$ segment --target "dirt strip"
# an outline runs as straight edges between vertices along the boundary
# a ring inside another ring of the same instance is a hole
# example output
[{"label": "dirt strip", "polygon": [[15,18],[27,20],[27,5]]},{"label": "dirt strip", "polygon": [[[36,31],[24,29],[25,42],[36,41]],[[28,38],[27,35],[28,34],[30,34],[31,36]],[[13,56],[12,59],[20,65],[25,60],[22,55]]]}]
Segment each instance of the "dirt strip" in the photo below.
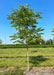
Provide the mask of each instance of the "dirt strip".
[{"label": "dirt strip", "polygon": [[54,67],[38,67],[40,68],[35,67],[33,68],[29,71],[30,72],[25,71],[25,75],[54,75]]},{"label": "dirt strip", "polygon": [[[50,57],[46,56],[39,56],[35,57],[29,57],[29,59],[39,59],[50,58],[54,58],[53,56],[48,56]],[[2,58],[9,59],[15,59],[16,58],[27,59],[26,57],[0,57],[0,59],[4,59]]]}]

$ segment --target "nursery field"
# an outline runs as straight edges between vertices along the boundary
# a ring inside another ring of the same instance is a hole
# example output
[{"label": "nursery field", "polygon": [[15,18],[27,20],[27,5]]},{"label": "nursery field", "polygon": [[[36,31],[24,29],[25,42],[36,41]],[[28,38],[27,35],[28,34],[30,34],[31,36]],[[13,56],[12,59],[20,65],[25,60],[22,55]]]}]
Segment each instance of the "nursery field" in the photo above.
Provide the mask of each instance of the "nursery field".
[{"label": "nursery field", "polygon": [[[26,57],[27,49],[25,48],[8,48],[4,49],[0,49],[0,68],[7,69],[5,68],[12,67],[26,67],[27,66],[27,62]],[[29,60],[30,68],[35,67],[50,67],[54,66],[54,48],[29,48]]]}]

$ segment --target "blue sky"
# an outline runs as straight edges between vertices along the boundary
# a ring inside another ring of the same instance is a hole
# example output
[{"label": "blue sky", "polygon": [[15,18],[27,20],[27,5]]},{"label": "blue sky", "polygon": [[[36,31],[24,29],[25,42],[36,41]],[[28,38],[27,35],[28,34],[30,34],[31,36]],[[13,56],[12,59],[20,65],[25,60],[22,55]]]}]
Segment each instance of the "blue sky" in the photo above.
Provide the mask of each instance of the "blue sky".
[{"label": "blue sky", "polygon": [[12,26],[11,25],[9,20],[7,20],[7,15],[11,13],[12,13],[12,9],[14,8],[18,8],[18,5],[16,4],[21,4],[25,5],[26,4],[30,4],[30,8],[35,8],[34,11],[34,12],[38,11],[42,11],[43,13],[41,16],[44,18],[37,21],[40,23],[36,26],[41,27],[45,29],[44,33],[45,34],[41,36],[46,40],[52,38],[53,38],[51,34],[51,31],[53,27],[54,21],[54,0],[0,0],[0,37],[2,40],[4,45],[5,41],[5,36],[6,38],[6,44],[12,44],[12,42],[9,37],[11,35],[14,33],[15,33],[15,29],[10,27]]}]

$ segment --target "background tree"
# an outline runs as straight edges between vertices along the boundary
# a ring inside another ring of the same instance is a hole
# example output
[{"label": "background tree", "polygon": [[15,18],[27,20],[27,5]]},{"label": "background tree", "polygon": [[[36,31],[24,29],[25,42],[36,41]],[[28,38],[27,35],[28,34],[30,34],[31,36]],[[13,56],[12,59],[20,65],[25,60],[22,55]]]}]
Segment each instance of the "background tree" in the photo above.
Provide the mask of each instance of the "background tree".
[{"label": "background tree", "polygon": [[0,38],[0,44],[2,44],[2,40]]},{"label": "background tree", "polygon": [[46,44],[49,45],[53,44],[53,40],[51,39],[50,39],[46,41]]},{"label": "background tree", "polygon": [[36,39],[34,38],[38,38],[38,35],[39,37],[42,33],[39,32],[45,30],[40,27],[41,28],[35,28],[37,27],[36,24],[38,24],[37,19],[41,18],[43,18],[39,15],[43,13],[39,11],[39,12],[34,13],[33,10],[35,9],[30,9],[28,4],[24,5],[26,6],[22,5],[19,4],[19,9],[13,9],[13,13],[11,13],[10,16],[9,14],[7,19],[12,21],[11,22],[12,26],[10,27],[14,27],[17,31],[13,36],[9,36],[11,37],[11,40],[15,40],[14,43],[18,42],[24,44],[26,44],[27,50],[27,62],[28,72],[29,70],[29,62],[28,49],[28,44],[27,39],[32,37],[32,38]]},{"label": "background tree", "polygon": [[42,38],[41,37],[40,42],[43,46],[45,44],[45,40]]}]

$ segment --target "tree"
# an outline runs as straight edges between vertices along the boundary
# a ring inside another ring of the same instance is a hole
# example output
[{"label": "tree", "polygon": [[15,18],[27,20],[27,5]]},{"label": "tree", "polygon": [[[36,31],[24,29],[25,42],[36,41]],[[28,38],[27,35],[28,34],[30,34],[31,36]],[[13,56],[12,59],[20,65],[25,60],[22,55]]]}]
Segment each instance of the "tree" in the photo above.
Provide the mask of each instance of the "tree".
[{"label": "tree", "polygon": [[27,39],[27,42],[30,46],[30,44],[33,45],[36,43],[34,38],[32,37],[31,37]]},{"label": "tree", "polygon": [[32,38],[28,38],[27,40],[28,44],[35,45],[40,44],[38,45],[42,44],[46,44],[45,43],[44,39],[39,37],[40,38],[35,38],[35,39],[31,37]]},{"label": "tree", "polygon": [[53,44],[53,40],[51,39],[50,39],[46,41],[46,44],[49,45]]},{"label": "tree", "polygon": [[45,43],[45,41],[42,37],[40,40],[40,43],[44,45]]},{"label": "tree", "polygon": [[[44,29],[43,29],[41,27],[40,28],[37,28],[36,24],[38,24],[37,19],[43,18],[39,15],[43,13],[39,11],[39,12],[36,12],[36,13],[33,12],[34,9],[30,9],[28,4],[25,4],[25,6],[24,5],[20,5],[20,4],[17,5],[19,6],[19,9],[17,9],[15,8],[15,9],[13,9],[13,13],[10,14],[10,15],[8,15],[8,18],[6,19],[11,20],[11,24],[13,25],[11,27],[14,27],[16,29],[17,32],[13,36],[10,36],[11,37],[11,40],[15,40],[14,43],[19,42],[20,44],[26,44],[26,48],[27,48],[27,67],[28,67],[28,71],[29,71],[29,56],[28,56],[28,42],[27,41],[28,38],[31,38],[31,37],[35,39],[35,38],[38,38],[38,36],[39,36],[44,33],[40,33],[40,31],[43,31]],[[36,28],[37,28],[37,29]]]},{"label": "tree", "polygon": [[2,44],[2,40],[0,38],[0,44]]},{"label": "tree", "polygon": [[38,39],[37,37],[35,41],[37,45],[38,43],[40,45],[41,44],[45,44],[45,42],[43,38],[41,38],[41,34]]}]

